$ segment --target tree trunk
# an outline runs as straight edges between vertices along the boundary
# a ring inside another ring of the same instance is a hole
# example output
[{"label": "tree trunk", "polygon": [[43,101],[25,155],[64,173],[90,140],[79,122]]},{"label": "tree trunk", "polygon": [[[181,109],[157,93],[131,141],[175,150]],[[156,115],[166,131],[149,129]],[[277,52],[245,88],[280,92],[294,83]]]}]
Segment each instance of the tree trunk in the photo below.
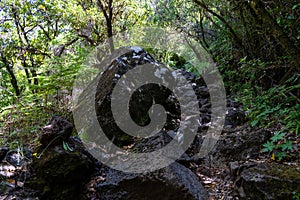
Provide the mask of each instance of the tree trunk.
[{"label": "tree trunk", "polygon": [[102,1],[101,0],[97,0],[97,4],[104,16],[106,21],[107,36],[108,38],[109,46],[111,53],[114,51],[113,33],[112,21],[113,17],[113,8],[112,3],[113,5],[113,0],[108,0],[107,7],[107,9],[104,8],[104,5]]},{"label": "tree trunk", "polygon": [[9,63],[5,56],[3,52],[0,52],[1,53],[1,57],[2,61],[4,64],[10,76],[10,80],[13,87],[15,91],[16,95],[16,96],[20,96],[20,91],[16,77],[13,71],[12,65]]},{"label": "tree trunk", "polygon": [[269,34],[273,36],[278,42],[286,53],[292,58],[291,66],[287,73],[286,72],[282,79],[281,79],[279,83],[281,84],[285,82],[294,72],[299,71],[300,56],[300,52],[299,50],[290,39],[288,36],[288,34],[284,32],[283,28],[278,25],[276,21],[269,13],[266,9],[265,6],[261,0],[253,0],[247,3],[248,7],[248,9],[251,9],[251,13],[255,14],[254,19],[257,21],[254,23],[262,23],[262,26],[264,26]]}]

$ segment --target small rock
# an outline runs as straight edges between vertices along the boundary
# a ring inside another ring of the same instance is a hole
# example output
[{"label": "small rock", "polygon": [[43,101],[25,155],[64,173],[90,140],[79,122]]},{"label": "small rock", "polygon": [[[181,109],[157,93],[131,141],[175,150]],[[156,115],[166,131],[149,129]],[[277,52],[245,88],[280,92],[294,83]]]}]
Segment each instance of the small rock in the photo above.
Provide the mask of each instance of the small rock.
[{"label": "small rock", "polygon": [[202,98],[203,99],[208,99],[210,95],[209,94],[209,89],[205,86],[201,86],[195,89],[195,91],[196,95]]},{"label": "small rock", "polygon": [[51,120],[50,124],[42,128],[42,132],[39,139],[40,142],[44,147],[48,145],[50,146],[54,146],[61,143],[63,140],[67,140],[71,135],[73,128],[73,124],[68,121],[62,118],[57,116],[53,116]]},{"label": "small rock", "polygon": [[232,125],[230,126],[235,127],[244,124],[246,120],[246,116],[244,111],[238,108],[230,107],[228,107],[226,113],[225,122],[225,126]]},{"label": "small rock", "polygon": [[26,149],[18,149],[10,151],[9,151],[6,156],[6,161],[10,164],[14,166],[20,166],[24,165],[27,161],[31,160],[31,158],[32,152],[30,150]]},{"label": "small rock", "polygon": [[0,163],[6,156],[6,155],[9,150],[9,148],[7,147],[0,147]]}]

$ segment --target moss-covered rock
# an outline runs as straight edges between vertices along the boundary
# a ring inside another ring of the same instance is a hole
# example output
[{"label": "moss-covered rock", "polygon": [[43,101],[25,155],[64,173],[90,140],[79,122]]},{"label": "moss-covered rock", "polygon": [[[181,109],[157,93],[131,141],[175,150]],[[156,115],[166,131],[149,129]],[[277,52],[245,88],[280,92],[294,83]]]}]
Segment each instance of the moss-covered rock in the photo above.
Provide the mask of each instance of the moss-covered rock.
[{"label": "moss-covered rock", "polygon": [[270,199],[279,200],[292,199],[293,192],[300,192],[300,170],[299,166],[292,166],[274,163],[259,163],[261,164],[246,165],[252,167],[246,167],[240,166],[239,174],[236,183],[236,185],[242,197],[248,197],[252,199]]},{"label": "moss-covered rock", "polygon": [[34,159],[32,165],[36,173],[35,179],[28,182],[31,187],[37,187],[43,191],[41,194],[42,199],[78,199],[84,188],[86,183],[89,179],[94,170],[94,166],[92,160],[86,155],[85,155],[78,150],[72,151],[74,152],[67,151],[60,145],[49,148],[45,151],[39,159],[37,158]]}]

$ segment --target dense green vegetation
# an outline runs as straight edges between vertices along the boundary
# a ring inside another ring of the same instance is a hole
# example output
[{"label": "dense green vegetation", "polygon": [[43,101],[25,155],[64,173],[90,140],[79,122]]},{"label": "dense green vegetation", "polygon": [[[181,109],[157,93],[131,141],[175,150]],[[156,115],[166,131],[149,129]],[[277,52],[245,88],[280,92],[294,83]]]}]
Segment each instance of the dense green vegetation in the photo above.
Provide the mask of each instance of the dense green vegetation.
[{"label": "dense green vegetation", "polygon": [[[297,141],[300,125],[299,103],[300,89],[299,80],[300,46],[300,3],[295,0],[280,1],[276,0],[238,0],[234,1],[188,0],[155,0],[151,1],[133,0],[128,1],[114,0],[98,0],[94,1],[82,0],[59,1],[49,0],[2,0],[0,4],[0,126],[0,139],[1,145],[35,145],[39,132],[39,128],[45,124],[51,115],[61,115],[71,119],[71,97],[73,80],[88,54],[93,48],[104,43],[107,39],[120,32],[144,26],[155,26],[173,29],[186,34],[201,44],[211,55],[222,74],[228,95],[242,102],[247,113],[252,127],[265,127],[276,133],[264,147],[264,151],[275,152],[281,151],[275,154],[276,158],[281,159],[289,155],[294,156],[295,152],[290,148],[290,144]],[[193,71],[193,67],[181,61],[170,52],[157,53],[159,58],[173,67],[185,67]],[[114,49],[114,39],[109,39],[110,50]]]}]

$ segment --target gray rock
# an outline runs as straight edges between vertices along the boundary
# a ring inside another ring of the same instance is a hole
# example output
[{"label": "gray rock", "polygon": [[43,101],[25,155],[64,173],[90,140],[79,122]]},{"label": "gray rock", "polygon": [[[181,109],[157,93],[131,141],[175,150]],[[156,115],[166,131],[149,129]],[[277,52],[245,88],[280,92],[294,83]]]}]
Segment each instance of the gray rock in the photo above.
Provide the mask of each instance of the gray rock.
[{"label": "gray rock", "polygon": [[18,149],[7,152],[6,159],[5,157],[6,162],[14,166],[22,166],[31,159],[32,152],[29,149],[25,148],[23,149]]},{"label": "gray rock", "polygon": [[246,121],[246,116],[244,111],[239,108],[231,107],[227,107],[225,122],[225,126],[235,127],[244,124]]},{"label": "gray rock", "polygon": [[68,121],[67,120],[57,116],[53,116],[51,120],[50,124],[42,128],[42,132],[39,139],[40,142],[45,148],[48,144],[50,146],[54,146],[58,144],[61,144],[63,140],[67,140],[71,135],[73,128],[73,124]]},{"label": "gray rock", "polygon": [[239,173],[235,182],[236,187],[239,192],[241,197],[244,198],[246,197],[250,199],[259,199],[280,200],[293,199],[293,192],[300,192],[300,170],[298,166],[290,166],[281,164],[273,163],[247,163],[239,167]]},{"label": "gray rock", "polygon": [[102,200],[108,200],[112,199],[116,200],[120,199],[125,200],[138,200],[136,199],[151,200],[155,199],[162,200],[174,200],[191,199],[204,200],[208,199],[208,193],[200,183],[194,173],[187,168],[175,162],[171,165],[167,167],[151,173],[141,174],[131,174],[118,171],[111,169],[107,169],[106,173],[106,181],[98,185],[97,191],[99,192]]},{"label": "gray rock", "polygon": [[[252,158],[252,159],[257,157],[262,145],[271,137],[271,133],[268,131],[261,129],[262,130],[253,131],[249,130],[245,127],[243,127],[242,130],[234,130],[226,132],[224,130],[223,133],[219,138],[216,144],[210,153],[205,157],[203,159],[206,165],[210,166],[219,167],[227,167],[230,162],[237,161],[244,161]],[[204,139],[204,137],[199,134],[194,141],[193,145],[188,149],[187,154],[191,157],[198,152]]]},{"label": "gray rock", "polygon": [[[97,86],[95,98],[96,103],[95,107],[98,121],[102,129],[109,139],[114,138],[114,143],[121,146],[123,145],[127,145],[133,142],[135,138],[123,132],[117,125],[114,119],[111,109],[111,95],[114,88],[119,79],[126,73],[137,66],[146,64],[147,63],[154,63],[160,71],[167,69],[149,54],[139,47],[125,47],[118,50],[111,56],[112,60],[105,62],[110,64],[106,65],[109,66],[103,73],[99,79]],[[167,112],[167,121],[166,125],[167,129],[173,129],[177,125],[173,123],[174,119],[180,118],[179,113],[177,100],[169,98],[171,96],[172,92],[165,87],[154,84],[149,84],[141,87],[140,90],[133,93],[129,107],[131,117],[135,123],[141,126],[147,125],[150,121],[148,114],[149,109],[154,102],[163,106]],[[103,67],[107,67],[103,63]],[[83,118],[86,118],[83,113]]]}]

